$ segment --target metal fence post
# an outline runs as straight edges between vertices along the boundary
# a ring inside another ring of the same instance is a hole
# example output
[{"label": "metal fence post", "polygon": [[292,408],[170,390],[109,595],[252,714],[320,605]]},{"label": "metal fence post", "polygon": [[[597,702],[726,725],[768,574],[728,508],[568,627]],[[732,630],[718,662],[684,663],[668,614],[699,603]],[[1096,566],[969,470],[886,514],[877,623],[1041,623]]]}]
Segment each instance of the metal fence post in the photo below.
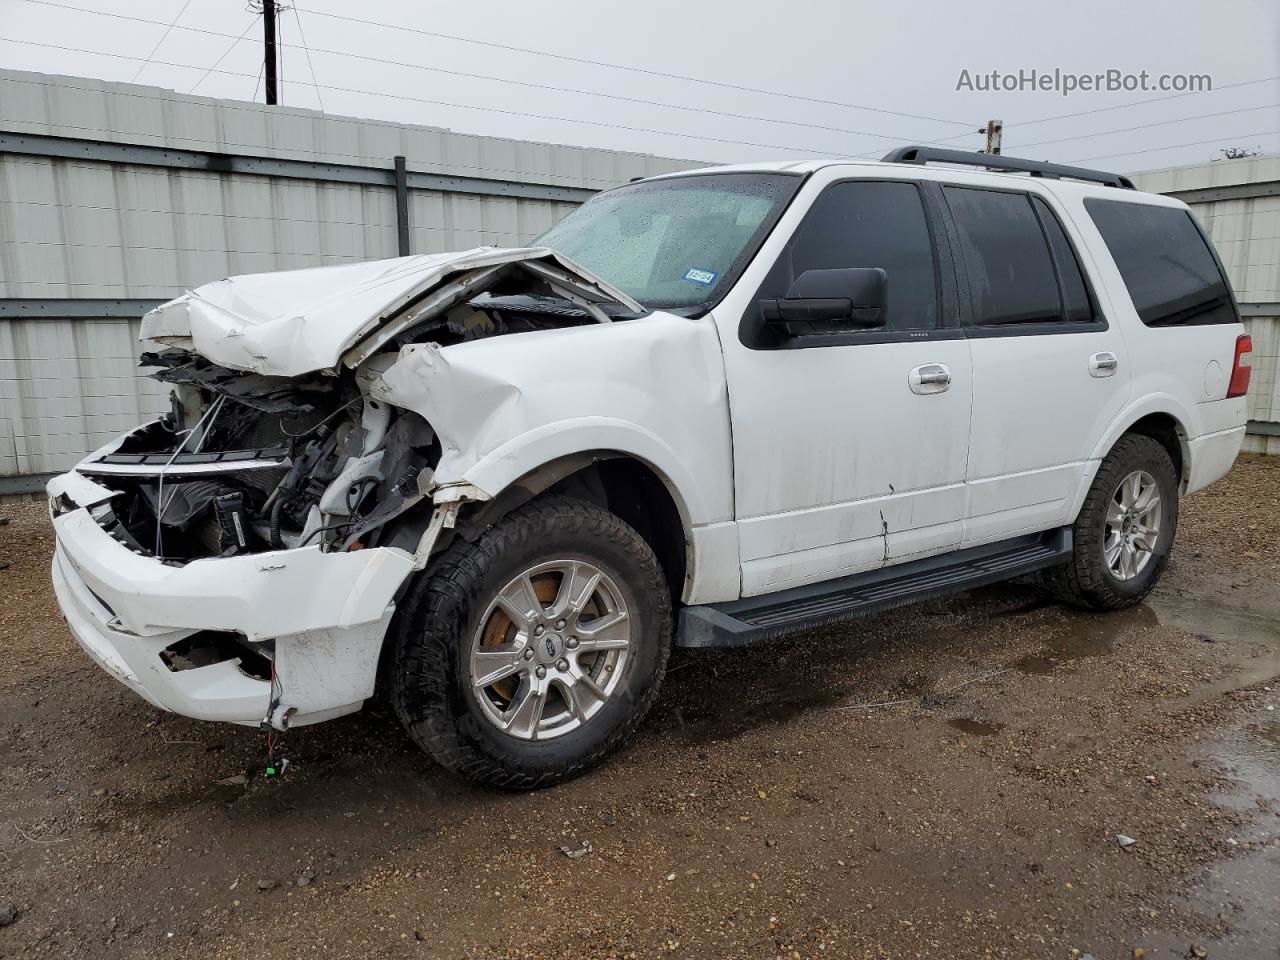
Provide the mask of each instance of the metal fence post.
[{"label": "metal fence post", "polygon": [[407,179],[406,158],[398,154],[394,159],[398,248],[398,256],[410,256],[409,212],[408,205],[408,186]]}]

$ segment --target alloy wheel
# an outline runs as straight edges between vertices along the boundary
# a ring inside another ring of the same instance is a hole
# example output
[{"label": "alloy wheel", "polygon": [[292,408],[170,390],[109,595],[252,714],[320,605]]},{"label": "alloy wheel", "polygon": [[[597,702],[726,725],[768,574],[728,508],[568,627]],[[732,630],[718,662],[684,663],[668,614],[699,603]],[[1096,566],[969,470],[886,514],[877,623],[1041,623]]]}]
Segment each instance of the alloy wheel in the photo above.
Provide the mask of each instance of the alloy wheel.
[{"label": "alloy wheel", "polygon": [[561,559],[538,564],[513,577],[488,606],[473,637],[469,657],[469,684],[486,718],[506,734],[524,740],[547,740],[571,732],[600,712],[619,685],[632,642],[631,620],[621,592],[606,572],[582,559]]},{"label": "alloy wheel", "polygon": [[1152,561],[1159,542],[1162,511],[1160,493],[1155,479],[1144,470],[1135,470],[1122,479],[1108,504],[1103,547],[1104,558],[1112,575],[1123,582],[1138,576]]}]

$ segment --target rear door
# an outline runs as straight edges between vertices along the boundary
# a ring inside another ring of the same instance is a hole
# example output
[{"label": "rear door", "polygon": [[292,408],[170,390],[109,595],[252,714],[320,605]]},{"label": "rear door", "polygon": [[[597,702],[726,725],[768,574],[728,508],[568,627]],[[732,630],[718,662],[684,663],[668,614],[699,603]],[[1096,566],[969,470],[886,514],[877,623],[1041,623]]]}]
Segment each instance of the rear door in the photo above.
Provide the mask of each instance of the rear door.
[{"label": "rear door", "polygon": [[970,294],[965,324],[973,361],[973,408],[967,471],[969,503],[963,541],[967,546],[1064,525],[1081,482],[1089,475],[1088,460],[1096,443],[1126,404],[1129,393],[1128,359],[1119,329],[1104,316],[1079,260],[1078,247],[1047,197],[1035,192],[946,185],[943,190],[959,249],[960,286]]},{"label": "rear door", "polygon": [[[822,183],[816,178],[807,189],[818,194],[789,239],[744,297],[717,306],[728,379],[735,467],[734,479],[744,595],[754,595],[876,568],[913,555],[944,550],[959,544],[964,514],[965,451],[968,445],[971,383],[968,345],[955,322],[956,290],[948,249],[937,246],[935,229],[940,230],[940,198],[915,181],[850,180]],[[858,268],[883,268],[889,285],[885,326],[869,330],[826,320],[804,335],[791,336],[764,322],[758,300],[785,296],[793,281],[807,270]]]}]

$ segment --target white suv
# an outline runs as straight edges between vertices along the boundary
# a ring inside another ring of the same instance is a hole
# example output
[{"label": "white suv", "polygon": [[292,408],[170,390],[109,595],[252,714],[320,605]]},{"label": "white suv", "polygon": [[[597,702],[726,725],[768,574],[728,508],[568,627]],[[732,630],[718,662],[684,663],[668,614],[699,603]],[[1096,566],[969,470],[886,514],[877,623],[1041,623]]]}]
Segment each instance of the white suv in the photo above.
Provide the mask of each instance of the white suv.
[{"label": "white suv", "polygon": [[1249,346],[1222,265],[1185,206],[1098,171],[912,147],[876,163],[780,163],[717,168],[639,181],[596,196],[527,249],[486,249],[221,280],[160,306],[143,320],[144,364],[174,386],[172,412],[98,451],[48,486],[57,541],[53,580],[70,628],[96,662],[155,705],[188,716],[282,729],[358,711],[382,679],[410,736],[448,768],[491,785],[521,789],[554,783],[599,762],[634,730],[655,698],[672,646],[735,645],[1035,571],[1065,601],[1101,610],[1137,604],[1160,577],[1174,540],[1179,499],[1227,473],[1243,441]]}]

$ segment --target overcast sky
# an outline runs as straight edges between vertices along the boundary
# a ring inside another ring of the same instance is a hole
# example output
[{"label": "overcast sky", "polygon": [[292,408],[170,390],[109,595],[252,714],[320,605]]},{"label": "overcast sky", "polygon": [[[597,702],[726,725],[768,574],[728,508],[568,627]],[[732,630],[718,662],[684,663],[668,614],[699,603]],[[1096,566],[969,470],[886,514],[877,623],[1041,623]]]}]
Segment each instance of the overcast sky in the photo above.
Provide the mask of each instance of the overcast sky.
[{"label": "overcast sky", "polygon": [[[470,3],[304,0],[282,14],[284,103],[340,114],[443,126],[460,131],[718,161],[807,156],[877,156],[896,145],[937,140],[975,150],[983,144],[977,128],[992,117],[1005,121],[1004,153],[1131,171],[1210,160],[1225,146],[1280,152],[1280,8],[1276,0],[1153,0],[1062,3],[794,0],[788,3],[565,0],[538,3],[491,0]],[[0,66],[136,82],[218,97],[260,101],[261,21],[241,0],[0,0]],[[1173,98],[1158,92],[983,92],[956,88],[962,76],[1024,70],[1089,74],[1112,69],[1130,73],[1209,74],[1215,91]],[[32,43],[100,52],[71,52]]]}]

